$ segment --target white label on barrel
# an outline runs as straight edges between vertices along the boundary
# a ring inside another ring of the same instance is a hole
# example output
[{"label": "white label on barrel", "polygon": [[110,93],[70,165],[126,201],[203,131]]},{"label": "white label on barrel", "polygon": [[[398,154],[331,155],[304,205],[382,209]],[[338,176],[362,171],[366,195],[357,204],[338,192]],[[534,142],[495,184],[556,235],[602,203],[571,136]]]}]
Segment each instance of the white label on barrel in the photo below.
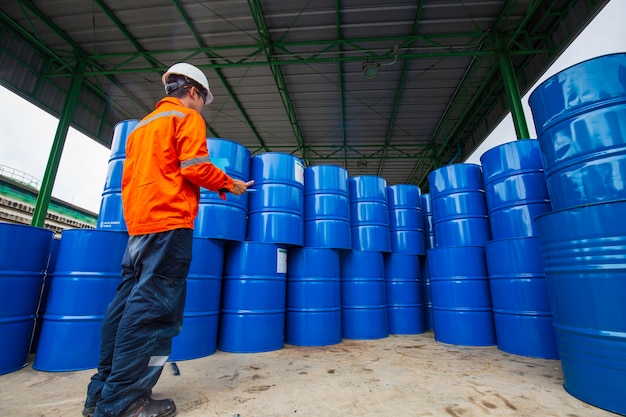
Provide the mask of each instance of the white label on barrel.
[{"label": "white label on barrel", "polygon": [[277,251],[277,273],[286,273],[287,271],[287,251],[288,250],[279,248]]},{"label": "white label on barrel", "polygon": [[300,182],[298,183],[304,184],[304,167],[301,161],[296,160],[294,169],[295,181]]}]

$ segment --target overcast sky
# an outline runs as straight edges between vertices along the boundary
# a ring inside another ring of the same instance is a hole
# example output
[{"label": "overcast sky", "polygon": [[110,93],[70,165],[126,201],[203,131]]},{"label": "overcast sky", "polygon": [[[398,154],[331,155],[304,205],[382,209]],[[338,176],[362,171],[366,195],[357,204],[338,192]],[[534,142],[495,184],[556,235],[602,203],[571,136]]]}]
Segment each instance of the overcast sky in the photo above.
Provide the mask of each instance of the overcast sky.
[{"label": "overcast sky", "polygon": [[[42,181],[57,126],[58,120],[7,90],[0,86],[0,165],[19,170]],[[53,196],[96,213],[99,211],[100,201],[106,175],[110,150],[70,128],[59,167],[53,191]],[[538,84],[561,70],[585,60],[609,53],[626,52],[626,0],[611,0],[607,5],[540,80]],[[497,145],[515,140],[515,133],[510,114],[465,162],[480,163],[479,157],[486,151]],[[524,96],[523,103],[531,136],[535,131],[528,103],[528,96]]]}]

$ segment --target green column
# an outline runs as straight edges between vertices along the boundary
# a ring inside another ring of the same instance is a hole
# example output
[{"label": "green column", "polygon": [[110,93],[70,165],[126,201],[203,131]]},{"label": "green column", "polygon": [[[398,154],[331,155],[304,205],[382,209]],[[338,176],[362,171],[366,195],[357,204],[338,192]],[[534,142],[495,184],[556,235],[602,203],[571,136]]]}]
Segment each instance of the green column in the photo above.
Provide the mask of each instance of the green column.
[{"label": "green column", "polygon": [[75,73],[72,76],[71,84],[64,104],[57,128],[55,136],[38,196],[31,223],[32,226],[43,227],[48,209],[52,191],[67,134],[71,122],[74,114],[83,80],[83,74],[84,62],[80,59],[77,64]]},{"label": "green column", "polygon": [[526,139],[530,137],[522,104],[521,97],[510,55],[502,46],[506,43],[498,36],[497,43],[496,52],[499,64],[510,109],[512,116],[514,126],[518,139]]}]

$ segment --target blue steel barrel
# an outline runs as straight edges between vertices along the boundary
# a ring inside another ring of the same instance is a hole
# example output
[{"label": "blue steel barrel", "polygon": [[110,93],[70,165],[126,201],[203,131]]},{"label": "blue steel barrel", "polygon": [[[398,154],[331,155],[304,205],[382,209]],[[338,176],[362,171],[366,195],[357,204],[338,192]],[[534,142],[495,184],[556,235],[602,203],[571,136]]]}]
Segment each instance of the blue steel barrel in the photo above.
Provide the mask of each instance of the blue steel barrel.
[{"label": "blue steel barrel", "polygon": [[282,244],[296,246],[302,246],[304,241],[303,210],[304,166],[302,161],[293,155],[269,152],[251,157],[251,176],[255,182],[249,198],[248,241]]},{"label": "blue steel barrel", "polygon": [[[425,324],[426,330],[434,330],[434,322],[432,306],[432,295],[428,262],[428,258],[426,255],[420,264],[422,284],[422,291],[424,299],[425,311]],[[434,231],[434,226],[432,208],[431,193],[426,193],[421,195],[421,203],[423,219],[424,235],[424,242],[426,251],[436,246],[436,239]]]},{"label": "blue steel barrel", "polygon": [[424,256],[420,263],[420,271],[422,285],[422,289],[424,308],[425,326],[425,330],[434,330],[434,317],[432,299],[432,291],[430,277],[428,258],[427,256]]},{"label": "blue steel barrel", "polygon": [[436,241],[435,237],[431,195],[430,193],[426,193],[421,195],[421,202],[422,218],[424,238],[424,244],[426,250],[432,248],[436,246]]},{"label": "blue steel barrel", "polygon": [[549,193],[555,210],[597,202],[607,202],[626,198],[626,111],[626,52],[602,56],[582,62],[564,70],[549,78],[534,90],[529,99],[541,149]]},{"label": "blue steel barrel", "polygon": [[101,338],[100,330],[106,308],[115,295],[117,286],[121,281],[121,264],[128,238],[126,232],[99,230],[74,229],[62,231],[55,268],[51,276],[49,292],[36,357],[32,368],[43,371],[70,371],[87,369],[97,367]]},{"label": "blue steel barrel", "polygon": [[286,295],[287,249],[271,243],[253,242],[233,243],[226,248],[223,281],[220,322],[218,336],[218,349],[227,352],[246,353],[263,352],[281,349],[284,344],[284,330]]},{"label": "blue steel barrel", "polygon": [[420,275],[420,260],[418,255],[391,253],[386,256],[384,260],[386,289],[386,296],[389,334],[417,334],[425,332],[425,316]]},{"label": "blue steel barrel", "polygon": [[425,255],[424,238],[422,219],[421,202],[421,191],[418,186],[407,184],[399,184],[386,187],[389,218],[389,223],[391,250],[392,253],[415,255]]},{"label": "blue steel barrel", "polygon": [[140,121],[132,119],[119,122],[115,126],[111,146],[111,150],[105,182],[96,227],[97,229],[117,231],[127,231],[126,225],[123,214],[122,198],[121,194],[122,188],[123,165],[126,158],[126,148],[127,138]]},{"label": "blue steel barrel", "polygon": [[186,283],[186,296],[183,319],[183,326],[181,332],[172,339],[172,350],[168,360],[172,361],[193,359],[212,355],[216,350],[220,306],[222,277],[224,258],[224,241],[211,239],[193,238],[192,259]]},{"label": "blue steel barrel", "polygon": [[26,365],[33,332],[38,305],[44,281],[44,275],[50,252],[54,233],[50,230],[23,225],[4,223],[0,223],[0,296],[0,364],[0,375],[20,369]]},{"label": "blue steel barrel", "polygon": [[375,176],[358,176],[348,178],[349,191],[352,249],[358,251],[391,252],[391,247],[388,210],[386,191],[386,182],[383,178]]},{"label": "blue steel barrel", "polygon": [[434,321],[435,340],[445,343],[472,346],[487,346],[496,344],[495,333],[485,255],[483,246],[459,246],[455,247],[439,247],[428,250]]},{"label": "blue steel barrel", "polygon": [[309,247],[344,249],[351,249],[352,245],[351,238],[350,211],[348,188],[348,172],[344,168],[329,165],[309,166],[304,171],[304,246]]},{"label": "blue steel barrel", "polygon": [[490,229],[484,192],[481,166],[473,164],[453,164],[432,171],[428,176],[430,188],[435,233],[437,246],[484,246],[485,242],[491,239]]},{"label": "blue steel barrel", "polygon": [[565,389],[576,398],[601,408],[626,416],[626,304],[623,299],[626,292],[626,223],[623,218],[626,211],[626,199],[612,203],[600,203],[547,213],[537,219],[540,234],[541,248],[563,373]]},{"label": "blue steel barrel", "polygon": [[[198,211],[194,227],[194,237],[220,239],[231,241],[243,241],[246,237],[248,201],[248,192],[238,196],[227,192],[225,201],[220,198],[217,192],[211,191],[202,187],[200,191],[200,197]],[[246,182],[250,180],[250,151],[244,146],[230,140],[219,138],[207,138],[207,147],[211,161],[215,166],[221,169],[232,178]]]},{"label": "blue steel barrel", "polygon": [[320,346],[336,344],[342,341],[340,284],[340,262],[338,250],[326,248],[291,248],[288,252],[289,266],[287,274],[287,293],[285,329],[285,343],[302,346]]},{"label": "blue steel barrel", "polygon": [[487,243],[485,247],[498,348],[502,351],[518,355],[550,359],[559,359],[558,351],[553,323],[553,318],[541,254],[539,237],[496,240]]},{"label": "blue steel barrel", "polygon": [[60,245],[60,238],[52,238],[52,244],[46,268],[43,286],[37,311],[37,316],[35,320],[35,327],[32,338],[30,353],[35,353],[37,349],[40,334],[46,307],[50,284],[51,276],[55,268],[59,245]]},{"label": "blue steel barrel", "polygon": [[341,280],[342,327],[342,337],[349,339],[375,339],[388,337],[388,326],[384,270],[384,260],[382,252],[359,251],[342,251],[340,260]]},{"label": "blue steel barrel", "polygon": [[540,215],[551,210],[551,204],[541,158],[538,140],[526,139],[503,144],[487,151],[480,158],[482,166],[486,200],[491,228],[492,239],[496,240],[512,238],[537,236],[535,219]]}]

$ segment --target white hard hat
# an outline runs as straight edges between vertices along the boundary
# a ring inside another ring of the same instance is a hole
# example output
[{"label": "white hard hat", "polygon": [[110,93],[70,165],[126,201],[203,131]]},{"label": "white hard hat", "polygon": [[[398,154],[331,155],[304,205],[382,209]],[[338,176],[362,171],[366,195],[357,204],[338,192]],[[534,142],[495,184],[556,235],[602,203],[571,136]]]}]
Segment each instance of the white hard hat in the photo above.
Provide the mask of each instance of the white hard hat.
[{"label": "white hard hat", "polygon": [[163,74],[162,79],[163,85],[166,86],[168,75],[175,74],[182,75],[199,83],[203,87],[204,87],[207,93],[207,97],[205,105],[210,104],[213,100],[213,96],[209,88],[209,84],[207,79],[203,72],[198,68],[190,64],[186,63],[177,63],[170,67],[167,72]]}]

